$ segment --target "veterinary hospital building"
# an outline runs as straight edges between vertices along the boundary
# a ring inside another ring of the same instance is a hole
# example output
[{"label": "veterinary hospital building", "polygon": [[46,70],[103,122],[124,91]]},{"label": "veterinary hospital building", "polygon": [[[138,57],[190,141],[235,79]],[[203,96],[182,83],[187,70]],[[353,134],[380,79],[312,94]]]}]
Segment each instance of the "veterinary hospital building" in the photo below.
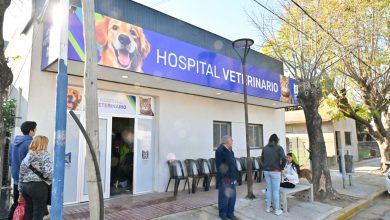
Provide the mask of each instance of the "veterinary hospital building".
[{"label": "veterinary hospital building", "polygon": [[[108,198],[121,194],[140,194],[164,191],[170,177],[166,160],[172,158],[181,159],[213,158],[222,136],[229,134],[233,136],[235,157],[246,156],[243,95],[243,78],[240,62],[232,47],[232,42],[224,38],[129,0],[118,0],[114,1],[96,0],[96,34],[98,53],[98,98],[100,146],[100,163],[103,180],[104,197]],[[22,58],[9,61],[15,75],[11,97],[17,100],[17,117],[15,132],[19,133],[19,125],[26,120],[35,120],[38,124],[38,133],[50,137],[50,151],[53,151],[55,115],[56,79],[59,50],[58,26],[49,6],[42,23],[35,22],[24,34],[17,33],[6,50],[7,56]],[[251,155],[260,156],[262,147],[272,133],[277,133],[281,140],[281,145],[285,147],[284,107],[296,105],[297,88],[294,80],[283,76],[283,67],[281,62],[252,50],[247,57],[249,120]],[[68,110],[73,110],[81,121],[85,121],[83,86],[83,68],[85,57],[81,6],[79,1],[71,1],[72,7],[69,17],[68,64],[69,84],[67,102]],[[86,144],[73,119],[68,115],[67,120],[65,182],[64,200],[66,204],[88,201],[85,158]],[[33,6],[26,3],[25,15],[38,16],[43,6],[43,0]],[[127,163],[129,172],[125,173],[118,171],[123,163]]]}]

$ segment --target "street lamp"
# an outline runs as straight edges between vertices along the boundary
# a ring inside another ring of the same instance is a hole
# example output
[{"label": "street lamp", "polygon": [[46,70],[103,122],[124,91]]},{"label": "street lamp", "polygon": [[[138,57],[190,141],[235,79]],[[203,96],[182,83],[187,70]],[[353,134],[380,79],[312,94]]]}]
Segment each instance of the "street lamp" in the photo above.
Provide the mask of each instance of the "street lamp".
[{"label": "street lamp", "polygon": [[242,66],[243,81],[244,95],[244,101],[245,123],[246,142],[247,158],[247,183],[248,193],[247,198],[251,199],[255,198],[253,191],[252,168],[252,162],[250,154],[249,138],[248,125],[248,114],[247,93],[247,89],[246,66],[246,58],[250,50],[250,48],[254,43],[253,39],[244,38],[243,39],[239,39],[232,42],[232,44],[233,48],[240,58]]}]

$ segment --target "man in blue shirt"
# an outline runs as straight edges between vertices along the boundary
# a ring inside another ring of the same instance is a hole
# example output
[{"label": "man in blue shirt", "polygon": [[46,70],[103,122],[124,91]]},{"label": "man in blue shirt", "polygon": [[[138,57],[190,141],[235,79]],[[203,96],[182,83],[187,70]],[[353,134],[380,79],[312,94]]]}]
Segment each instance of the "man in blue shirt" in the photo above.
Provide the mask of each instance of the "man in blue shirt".
[{"label": "man in blue shirt", "polygon": [[236,200],[236,184],[237,174],[235,158],[232,149],[233,144],[233,140],[231,136],[223,136],[222,139],[222,143],[217,149],[215,153],[216,164],[217,168],[218,188],[218,199],[219,217],[224,220],[230,219],[234,220],[238,219],[234,215],[234,208]]},{"label": "man in blue shirt", "polygon": [[35,135],[37,126],[36,122],[30,121],[25,121],[21,126],[21,131],[24,135],[19,135],[15,137],[14,141],[11,143],[9,151],[9,159],[8,163],[11,168],[12,176],[14,185],[13,186],[13,195],[14,199],[13,204],[10,209],[10,213],[9,214],[8,219],[12,220],[13,215],[14,211],[18,204],[19,193],[18,189],[19,179],[19,172],[21,163],[28,153],[29,147],[32,141],[32,137]]}]

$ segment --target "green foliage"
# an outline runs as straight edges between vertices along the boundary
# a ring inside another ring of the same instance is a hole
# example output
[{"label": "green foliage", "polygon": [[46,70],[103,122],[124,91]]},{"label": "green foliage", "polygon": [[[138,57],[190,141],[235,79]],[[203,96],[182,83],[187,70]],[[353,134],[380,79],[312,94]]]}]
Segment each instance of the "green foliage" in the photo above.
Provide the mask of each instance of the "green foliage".
[{"label": "green foliage", "polygon": [[19,55],[15,55],[17,56],[9,57],[14,61],[19,60],[23,58]]},{"label": "green foliage", "polygon": [[359,159],[366,159],[370,158],[370,152],[367,150],[362,150],[364,151],[360,151],[359,154]]},{"label": "green foliage", "polygon": [[285,111],[293,111],[300,110],[304,109],[300,106],[293,106],[289,107],[287,107],[286,106]]},{"label": "green foliage", "polygon": [[[284,62],[287,71],[300,81],[320,80],[323,95],[323,99],[320,106],[320,114],[328,116],[335,120],[348,116],[360,121],[357,125],[358,130],[362,131],[369,127],[374,127],[371,123],[375,117],[380,124],[382,114],[389,109],[390,94],[389,89],[390,79],[389,75],[390,53],[390,0],[330,0],[326,1],[299,1],[303,7],[325,30],[333,36],[331,37],[294,5],[287,1],[283,2],[284,14],[280,15],[287,22],[283,22],[279,30],[272,29],[272,24],[264,23],[257,26],[265,40],[261,52]],[[333,92],[345,90],[347,95],[335,97]],[[347,101],[347,107],[340,105],[340,97]],[[294,108],[287,108],[286,110],[297,110]]]},{"label": "green foliage", "polygon": [[357,132],[360,133],[366,130],[367,127],[363,124],[358,121],[355,121],[356,125]]},{"label": "green foliage", "polygon": [[336,121],[341,119],[345,117],[344,116],[339,110],[337,107],[337,106],[333,99],[329,98],[325,98],[321,103],[319,109],[320,115],[324,116],[325,115],[329,117],[333,120],[337,120]]},{"label": "green foliage", "polygon": [[3,105],[3,109],[4,117],[3,119],[5,123],[5,131],[7,135],[11,135],[10,134],[15,125],[15,118],[16,102],[13,98],[12,100],[6,101]]}]

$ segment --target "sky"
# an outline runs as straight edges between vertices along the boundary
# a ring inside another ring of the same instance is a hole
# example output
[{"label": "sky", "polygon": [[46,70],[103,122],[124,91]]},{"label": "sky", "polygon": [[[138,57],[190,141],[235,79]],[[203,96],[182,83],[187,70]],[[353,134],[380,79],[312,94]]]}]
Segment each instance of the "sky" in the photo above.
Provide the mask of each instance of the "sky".
[{"label": "sky", "polygon": [[3,32],[5,41],[9,41],[12,37],[16,31],[20,32],[19,28],[21,23],[26,23],[29,18],[31,14],[29,9],[27,8],[31,7],[31,0],[12,0],[10,5],[7,9],[5,13],[4,24]]},{"label": "sky", "polygon": [[[201,28],[233,41],[240,38],[251,38],[256,42],[252,49],[258,49],[263,44],[263,40],[254,26],[250,21],[248,14],[264,15],[277,19],[272,15],[252,0],[134,0],[137,2]],[[31,0],[12,0],[11,5],[7,10],[5,16],[4,37],[8,41],[17,30],[18,23],[26,22],[30,14],[26,6],[31,4]],[[272,10],[276,11],[280,11],[280,0],[257,0],[261,3],[265,5]],[[24,18],[20,17],[21,10],[25,16]]]},{"label": "sky", "polygon": [[[252,25],[247,13],[259,15],[274,16],[252,0],[134,0],[137,2],[174,17],[216,34],[233,41],[240,38],[250,38],[254,40],[255,44],[254,48],[258,48],[263,44],[263,40],[253,24]],[[281,8],[278,0],[257,0],[261,3],[265,5],[272,10],[276,11],[280,11]]]}]

